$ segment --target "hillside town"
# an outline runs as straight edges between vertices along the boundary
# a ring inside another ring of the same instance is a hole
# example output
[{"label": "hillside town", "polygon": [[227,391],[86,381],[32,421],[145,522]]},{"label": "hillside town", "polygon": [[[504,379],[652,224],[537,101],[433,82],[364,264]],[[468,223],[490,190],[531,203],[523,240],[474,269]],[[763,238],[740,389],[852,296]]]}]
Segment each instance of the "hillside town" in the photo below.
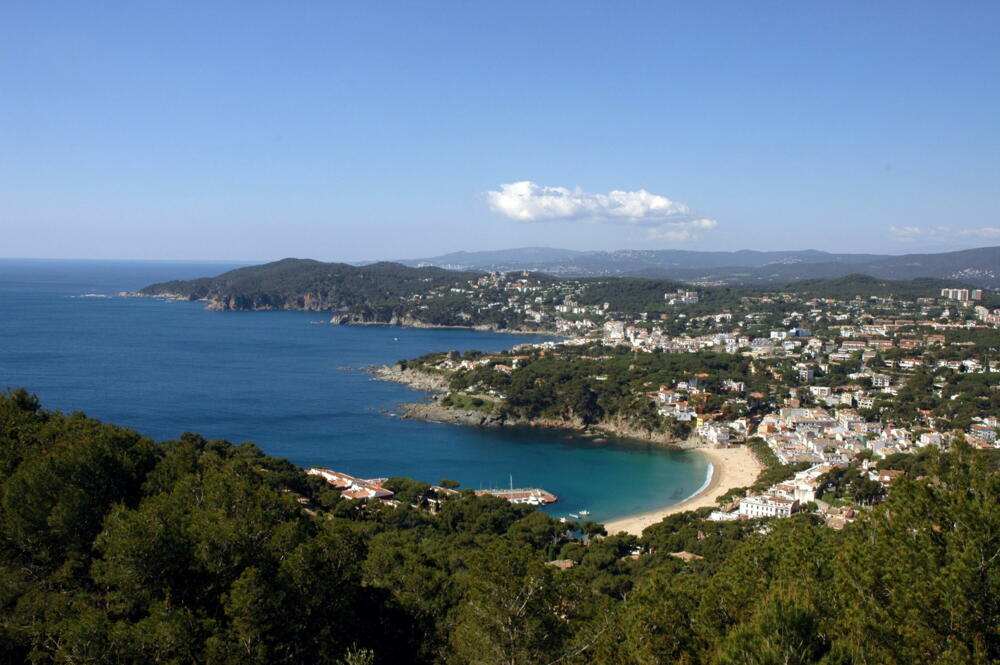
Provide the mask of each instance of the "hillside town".
[{"label": "hillside town", "polygon": [[[710,517],[717,520],[787,516],[809,509],[835,528],[853,520],[857,511],[884,500],[892,484],[913,462],[899,462],[931,448],[947,449],[959,440],[984,451],[999,448],[1000,410],[1000,308],[992,307],[980,289],[946,288],[930,295],[897,298],[891,295],[812,297],[791,293],[733,293],[715,310],[697,290],[677,289],[660,293],[659,308],[629,313],[608,301],[594,304],[594,283],[546,282],[525,275],[486,275],[470,286],[470,293],[501,290],[507,297],[483,305],[519,312],[566,335],[562,340],[520,345],[508,352],[493,354],[436,354],[409,362],[412,368],[444,375],[452,385],[444,406],[522,418],[600,426],[629,420],[655,440],[712,447],[765,446],[754,454],[764,466],[786,470],[788,474],[767,487],[748,490],[745,496],[730,497]],[[549,382],[550,366],[559,366],[561,383],[577,383],[578,401],[571,407],[554,386],[546,393],[538,387]],[[852,482],[835,483],[847,471]],[[528,387],[519,377],[532,377]]]}]

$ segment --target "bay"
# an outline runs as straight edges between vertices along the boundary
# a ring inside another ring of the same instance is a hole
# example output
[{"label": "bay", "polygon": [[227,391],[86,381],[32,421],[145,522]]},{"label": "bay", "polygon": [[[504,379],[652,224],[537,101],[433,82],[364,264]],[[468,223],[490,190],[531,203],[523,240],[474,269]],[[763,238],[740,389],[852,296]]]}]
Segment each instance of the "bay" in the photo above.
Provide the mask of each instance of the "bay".
[{"label": "bay", "polygon": [[120,297],[116,294],[159,281],[215,275],[237,265],[193,262],[83,261],[2,259],[0,263],[0,387],[24,387],[40,396],[45,408],[84,412],[95,418],[130,427],[161,441],[188,431],[235,442],[252,441],[269,454],[287,458],[300,466],[324,466],[362,477],[406,476],[430,482],[453,477],[467,487],[541,486],[561,497],[548,511],[558,516],[590,509],[594,519],[607,520],[674,503],[694,493],[704,482],[709,465],[698,453],[664,450],[633,441],[610,438],[601,442],[555,430],[524,428],[476,428],[405,420],[393,415],[399,403],[422,398],[404,386],[377,381],[357,368],[449,349],[495,351],[544,338],[470,331],[327,325],[327,314],[312,312],[210,312],[199,303]]}]

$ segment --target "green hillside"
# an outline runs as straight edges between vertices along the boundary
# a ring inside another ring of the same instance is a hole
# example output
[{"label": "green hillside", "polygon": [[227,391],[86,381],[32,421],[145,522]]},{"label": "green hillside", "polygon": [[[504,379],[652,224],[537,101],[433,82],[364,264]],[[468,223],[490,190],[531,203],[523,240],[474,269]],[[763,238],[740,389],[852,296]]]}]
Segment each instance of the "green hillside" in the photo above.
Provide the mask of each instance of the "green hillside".
[{"label": "green hillside", "polygon": [[904,299],[913,299],[919,297],[938,297],[942,288],[975,288],[958,281],[930,278],[920,278],[896,281],[878,278],[862,274],[852,274],[847,276],[828,279],[807,279],[791,283],[779,289],[780,291],[815,297],[842,299],[850,299],[856,297],[894,297]]},{"label": "green hillside", "polygon": [[139,291],[144,295],[177,295],[194,300],[208,300],[223,309],[293,309],[326,310],[347,308],[363,304],[381,304],[426,291],[465,285],[476,273],[455,272],[433,267],[411,268],[393,263],[378,263],[359,267],[341,263],[325,263],[313,260],[289,258],[267,264],[236,269],[215,277],[184,281],[171,281],[148,286]]},{"label": "green hillside", "polygon": [[[74,414],[47,412],[24,390],[0,395],[0,660],[6,663],[419,664],[611,664],[684,663],[689,665],[991,663],[1000,658],[998,549],[1000,480],[979,453],[961,445],[952,453],[926,458],[926,473],[896,481],[888,500],[839,532],[817,525],[808,514],[779,521],[708,522],[701,513],[681,513],[647,529],[642,539],[621,535],[582,541],[543,512],[466,492],[447,498],[434,513],[427,484],[390,478],[400,506],[367,506],[341,498],[329,485],[247,443],[238,446],[190,434],[163,443]],[[567,571],[546,563],[554,559],[574,563]],[[599,535],[601,527],[590,522],[582,530]]]}]

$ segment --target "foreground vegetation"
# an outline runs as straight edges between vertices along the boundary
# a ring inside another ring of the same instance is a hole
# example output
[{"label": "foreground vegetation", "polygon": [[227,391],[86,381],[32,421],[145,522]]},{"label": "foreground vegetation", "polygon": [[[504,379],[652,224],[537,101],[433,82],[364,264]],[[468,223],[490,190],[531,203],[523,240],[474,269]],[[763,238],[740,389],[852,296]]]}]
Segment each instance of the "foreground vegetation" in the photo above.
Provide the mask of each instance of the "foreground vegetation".
[{"label": "foreground vegetation", "polygon": [[[426,484],[393,479],[402,506],[367,507],[343,500],[324,483],[248,444],[237,446],[188,434],[164,444],[78,414],[46,412],[30,394],[20,391],[0,396],[0,658],[4,662],[69,663],[402,663],[821,664],[990,663],[1000,660],[1000,510],[1000,481],[979,454],[965,447],[921,460],[923,476],[897,480],[887,501],[839,533],[815,524],[808,515],[765,525],[758,521],[713,523],[694,513],[676,515],[647,530],[642,539],[621,535],[581,543],[543,512],[466,492],[451,498],[432,514]],[[545,564],[556,558],[577,563],[567,571]],[[685,561],[670,555],[682,551],[698,555]]]}]

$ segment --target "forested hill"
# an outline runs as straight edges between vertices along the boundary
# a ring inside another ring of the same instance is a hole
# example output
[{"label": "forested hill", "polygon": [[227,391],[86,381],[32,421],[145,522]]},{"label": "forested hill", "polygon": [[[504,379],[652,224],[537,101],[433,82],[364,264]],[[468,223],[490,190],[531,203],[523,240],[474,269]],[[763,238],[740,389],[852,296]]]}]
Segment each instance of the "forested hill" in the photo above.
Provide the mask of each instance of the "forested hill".
[{"label": "forested hill", "polygon": [[842,277],[827,279],[806,279],[780,287],[780,291],[804,296],[840,299],[879,297],[893,297],[903,299],[912,299],[920,297],[936,297],[943,288],[976,288],[968,283],[956,280],[929,278],[917,278],[910,280],[892,280],[882,279],[862,274],[852,274]]},{"label": "forested hill", "polygon": [[[556,331],[573,324],[566,317],[589,318],[589,328],[597,327],[609,316],[628,319],[682,315],[687,317],[737,311],[747,298],[758,299],[767,293],[782,293],[802,297],[830,297],[850,300],[856,297],[892,296],[910,299],[919,296],[937,296],[943,286],[960,286],[960,281],[925,278],[909,281],[894,281],[859,275],[830,279],[804,280],[779,287],[691,286],[678,281],[621,277],[559,279],[545,274],[518,271],[503,275],[453,271],[434,267],[412,268],[393,263],[377,263],[362,267],[303,259],[286,259],[276,262],[233,270],[214,277],[160,283],[143,288],[139,294],[205,301],[211,310],[298,310],[336,312],[333,322],[352,324],[384,324],[422,327],[452,326],[523,332]],[[669,300],[670,294],[696,287],[698,296],[678,307]]]},{"label": "forested hill", "polygon": [[959,279],[983,288],[1000,288],[1000,246],[937,253],[893,255],[863,254],[835,254],[813,250],[797,251],[715,251],[665,250],[574,251],[548,248],[526,248],[484,252],[462,252],[431,258],[402,262],[408,265],[427,265],[468,270],[494,271],[529,270],[567,277],[596,277],[625,276],[683,280],[691,282],[722,282],[733,285],[778,285],[804,279],[841,277],[853,273],[863,273],[883,279],[906,280],[917,278]]},{"label": "forested hill", "polygon": [[[593,537],[586,546],[564,525],[537,510],[466,491],[442,498],[423,483],[397,478],[386,481],[401,503],[366,506],[342,498],[321,480],[246,443],[239,446],[190,434],[163,443],[74,414],[48,412],[24,390],[0,395],[0,663],[144,664],[153,663],[372,665],[528,665],[543,664],[832,665],[985,664],[1000,660],[1000,560],[1000,479],[981,454],[960,444],[953,453],[923,455],[894,486],[887,501],[838,532],[819,525],[808,514],[777,521],[710,522],[703,512],[678,514],[636,536]],[[590,522],[582,529],[597,536],[602,528]]]},{"label": "forested hill", "polygon": [[361,267],[340,263],[325,263],[313,260],[289,258],[267,264],[236,269],[217,276],[185,281],[172,281],[147,286],[139,292],[144,295],[172,295],[194,300],[206,300],[212,309],[235,310],[286,309],[327,310],[347,309],[363,305],[379,305],[397,301],[408,296],[437,289],[443,290],[466,285],[469,280],[479,276],[475,273],[450,271],[435,267],[412,268],[393,263],[377,263]]}]

